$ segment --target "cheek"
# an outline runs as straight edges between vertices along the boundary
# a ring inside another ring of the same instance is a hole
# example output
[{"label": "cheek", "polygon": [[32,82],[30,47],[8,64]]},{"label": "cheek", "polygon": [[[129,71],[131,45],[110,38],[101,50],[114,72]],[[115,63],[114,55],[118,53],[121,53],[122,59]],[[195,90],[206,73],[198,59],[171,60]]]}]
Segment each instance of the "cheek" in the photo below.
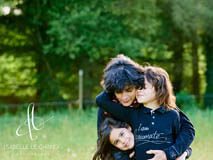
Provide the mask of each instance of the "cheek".
[{"label": "cheek", "polygon": [[115,94],[116,99],[120,99],[121,98],[121,94]]},{"label": "cheek", "polygon": [[114,146],[119,149],[122,150],[124,150],[123,146],[121,145],[123,144],[118,143],[120,144],[114,145]]},{"label": "cheek", "polygon": [[125,134],[125,138],[131,138],[132,136],[130,127],[129,130],[128,128]]},{"label": "cheek", "polygon": [[116,147],[119,148],[121,150],[125,149],[124,148],[122,144],[120,144]]},{"label": "cheek", "polygon": [[156,93],[155,90],[152,90],[152,92],[151,90],[149,94],[154,98],[156,97]]},{"label": "cheek", "polygon": [[144,94],[145,96],[144,91],[137,91],[136,93],[136,97],[139,97],[143,95],[144,97]]},{"label": "cheek", "polygon": [[137,91],[136,94],[136,99],[141,93],[141,91]]},{"label": "cheek", "polygon": [[131,98],[134,99],[135,99],[136,95],[136,92],[132,92],[131,94]]}]

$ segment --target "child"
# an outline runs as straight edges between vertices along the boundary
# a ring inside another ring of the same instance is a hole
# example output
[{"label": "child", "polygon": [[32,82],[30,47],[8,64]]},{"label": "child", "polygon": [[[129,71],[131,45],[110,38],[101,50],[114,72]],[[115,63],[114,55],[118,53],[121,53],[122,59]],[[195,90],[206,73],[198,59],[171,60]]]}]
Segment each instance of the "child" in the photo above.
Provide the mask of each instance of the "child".
[{"label": "child", "polygon": [[[155,67],[150,68],[145,68],[145,78],[149,79],[149,72],[154,73],[152,79],[153,84],[146,94],[151,93],[153,95],[147,95],[148,99],[145,103],[146,107],[142,106],[138,108],[124,108],[119,104],[117,104],[111,101],[107,93],[103,93],[98,96],[96,100],[98,105],[102,107],[109,112],[114,116],[128,123],[132,126],[134,133],[135,137],[135,141],[136,159],[148,159],[154,156],[146,154],[146,151],[153,149],[163,150],[166,153],[167,159],[174,159],[183,153],[193,140],[194,136],[184,135],[190,138],[187,142],[181,141],[182,145],[178,144],[177,138],[180,130],[180,120],[179,113],[175,109],[176,107],[172,90],[171,84],[168,78],[168,74],[163,70]],[[144,102],[143,99],[145,96],[139,92],[138,95],[138,100]]]},{"label": "child", "polygon": [[[133,146],[134,148],[134,136],[132,132],[131,133],[131,128],[127,123],[115,120],[115,119],[107,117],[104,121],[100,127],[99,133],[100,137],[97,150],[93,157],[93,160],[114,160],[115,158],[115,154],[117,155],[116,159],[123,160],[135,160]],[[181,160],[183,159],[185,160],[185,155],[181,155],[183,156],[179,157]],[[117,149],[119,149],[123,152],[121,156]]]},{"label": "child", "polygon": [[100,139],[99,138],[98,148],[94,156],[93,155],[93,160],[114,160],[114,154],[117,154],[117,148],[123,151],[127,156],[124,159],[124,156],[120,157],[123,159],[121,160],[132,160],[135,158],[133,157],[134,153],[133,150],[132,150],[134,146],[134,136],[132,132],[131,133],[131,128],[128,124],[124,122],[118,121],[112,118],[106,118],[102,124],[99,131]]}]

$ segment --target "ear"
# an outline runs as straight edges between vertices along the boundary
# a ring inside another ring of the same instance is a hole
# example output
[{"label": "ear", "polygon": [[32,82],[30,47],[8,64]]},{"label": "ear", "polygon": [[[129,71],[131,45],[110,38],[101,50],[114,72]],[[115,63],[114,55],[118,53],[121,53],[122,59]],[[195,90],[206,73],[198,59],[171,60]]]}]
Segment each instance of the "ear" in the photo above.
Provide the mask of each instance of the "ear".
[{"label": "ear", "polygon": [[132,129],[129,125],[127,129],[130,131],[132,131]]}]

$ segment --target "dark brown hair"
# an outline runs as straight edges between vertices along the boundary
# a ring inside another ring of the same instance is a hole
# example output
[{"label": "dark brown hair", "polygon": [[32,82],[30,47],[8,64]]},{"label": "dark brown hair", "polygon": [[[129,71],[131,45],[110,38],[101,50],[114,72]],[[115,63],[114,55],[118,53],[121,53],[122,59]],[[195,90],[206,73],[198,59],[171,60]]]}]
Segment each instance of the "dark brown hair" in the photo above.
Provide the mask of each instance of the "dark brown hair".
[{"label": "dark brown hair", "polygon": [[93,157],[93,160],[114,160],[113,155],[112,156],[113,150],[114,152],[116,148],[110,143],[109,137],[111,132],[113,128],[127,128],[130,126],[127,123],[115,120],[116,119],[110,118],[109,117],[105,119],[101,125],[100,129],[99,130],[99,139],[97,147],[97,150]]},{"label": "dark brown hair", "polygon": [[128,57],[122,54],[120,54],[115,57],[111,59],[104,69],[103,78],[101,82],[101,84],[106,91],[111,94],[115,94],[113,93],[118,92],[123,91],[126,86],[133,86],[137,88],[143,87],[144,81],[143,68],[137,63],[132,60]]},{"label": "dark brown hair", "polygon": [[168,73],[163,68],[151,66],[146,66],[148,67],[144,67],[145,76],[146,80],[154,86],[156,93],[156,98],[159,105],[163,105],[165,107],[169,109],[173,109],[177,108],[176,103],[176,99],[173,92],[173,87],[171,81],[170,81]]}]

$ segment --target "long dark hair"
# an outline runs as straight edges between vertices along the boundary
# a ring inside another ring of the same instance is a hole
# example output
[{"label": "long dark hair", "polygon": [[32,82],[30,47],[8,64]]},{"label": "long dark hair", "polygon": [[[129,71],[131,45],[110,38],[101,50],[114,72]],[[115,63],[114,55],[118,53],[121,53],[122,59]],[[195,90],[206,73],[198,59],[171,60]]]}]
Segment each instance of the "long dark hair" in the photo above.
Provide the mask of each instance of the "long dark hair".
[{"label": "long dark hair", "polygon": [[97,147],[97,150],[93,157],[93,160],[114,160],[112,153],[116,149],[110,142],[109,137],[111,132],[113,128],[127,128],[130,126],[127,123],[115,120],[116,119],[110,118],[109,117],[105,119],[101,125],[100,129],[99,130],[99,139]]}]

